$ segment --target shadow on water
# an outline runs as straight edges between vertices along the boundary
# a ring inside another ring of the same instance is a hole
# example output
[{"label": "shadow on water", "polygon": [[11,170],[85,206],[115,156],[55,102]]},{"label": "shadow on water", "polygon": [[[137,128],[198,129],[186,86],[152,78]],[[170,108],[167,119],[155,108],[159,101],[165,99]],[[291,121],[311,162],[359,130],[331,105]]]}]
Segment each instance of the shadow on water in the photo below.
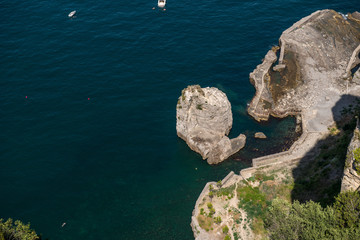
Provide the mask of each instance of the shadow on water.
[{"label": "shadow on water", "polygon": [[323,206],[329,205],[334,202],[334,197],[340,193],[341,185],[341,181],[347,153],[347,148],[351,140],[354,129],[356,125],[356,120],[355,115],[359,115],[360,103],[360,98],[350,95],[343,95],[332,109],[332,114],[336,123],[329,129],[329,135],[319,141],[300,161],[297,167],[293,170],[294,182],[294,187],[291,194],[292,200],[298,200],[304,202],[311,200],[318,202]]},{"label": "shadow on water", "polygon": [[[245,163],[250,166],[252,162],[252,159],[259,157],[276,153],[288,150],[292,145],[301,135],[301,131],[296,131],[297,125],[296,118],[290,116],[282,119],[273,117],[270,117],[268,121],[259,123],[254,120],[249,116],[249,119],[255,122],[256,127],[250,130],[246,130],[241,133],[247,136],[245,147],[231,157],[235,161],[240,161]],[[256,132],[262,132],[266,134],[266,139],[259,139],[254,137]]]}]

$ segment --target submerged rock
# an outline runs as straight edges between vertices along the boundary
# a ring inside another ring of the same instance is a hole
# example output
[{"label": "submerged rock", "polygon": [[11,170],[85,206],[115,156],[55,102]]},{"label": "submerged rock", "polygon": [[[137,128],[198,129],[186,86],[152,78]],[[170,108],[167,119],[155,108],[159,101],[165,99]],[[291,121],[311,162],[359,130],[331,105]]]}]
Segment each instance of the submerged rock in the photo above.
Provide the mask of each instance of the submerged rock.
[{"label": "submerged rock", "polygon": [[255,138],[264,139],[266,139],[267,138],[265,134],[262,132],[256,132],[254,135]]},{"label": "submerged rock", "polygon": [[179,98],[177,106],[177,123],[176,125],[177,135],[185,141],[191,149],[201,154],[202,158],[207,160],[208,164],[216,164],[224,160],[244,147],[246,139],[245,135],[240,134],[237,138],[230,139],[225,135],[228,135],[232,126],[233,121],[230,103],[224,93],[216,88],[212,87],[202,88],[198,85],[193,85],[182,90],[182,94]]}]

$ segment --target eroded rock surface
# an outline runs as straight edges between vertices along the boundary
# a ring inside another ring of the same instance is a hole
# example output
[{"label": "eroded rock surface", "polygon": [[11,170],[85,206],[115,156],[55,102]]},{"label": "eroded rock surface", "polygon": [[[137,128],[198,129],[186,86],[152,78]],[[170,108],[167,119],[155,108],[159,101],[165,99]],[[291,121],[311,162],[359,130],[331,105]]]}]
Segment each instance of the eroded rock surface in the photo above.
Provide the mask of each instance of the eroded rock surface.
[{"label": "eroded rock surface", "polygon": [[224,93],[216,88],[202,88],[198,85],[189,86],[181,92],[183,93],[179,98],[177,106],[177,126],[176,124],[177,135],[185,141],[191,149],[201,154],[202,158],[207,160],[208,164],[216,164],[224,160],[244,147],[246,139],[245,135],[240,134],[237,138],[230,139],[225,135],[228,135],[232,126],[233,121],[230,103]]},{"label": "eroded rock surface", "polygon": [[354,151],[359,148],[360,148],[360,127],[359,122],[358,120],[358,124],[355,130],[351,141],[348,148],[346,161],[344,169],[344,174],[342,180],[341,188],[341,192],[350,191],[360,190],[360,175],[356,168],[358,168],[357,164],[355,160],[355,155]]},{"label": "eroded rock surface", "polygon": [[[310,131],[324,131],[329,123],[325,123],[320,127],[321,118],[317,118],[315,112],[323,106],[333,104],[344,94],[348,94],[349,89],[354,89],[354,85],[359,85],[356,71],[360,62],[359,56],[360,48],[360,15],[357,11],[347,17],[332,10],[320,10],[300,20],[282,34],[280,38],[280,55],[278,60],[276,54],[278,50],[274,48],[267,53],[262,64],[258,65],[256,69],[250,74],[250,80],[256,88],[256,94],[249,105],[248,111],[257,121],[268,120],[270,115],[277,117],[284,117],[288,115],[295,115],[301,112],[319,124],[309,124]],[[322,114],[331,115],[330,110]],[[329,119],[328,115],[322,118]]]},{"label": "eroded rock surface", "polygon": [[[237,188],[243,186],[245,180],[240,176],[233,173],[235,172],[231,172],[221,181],[222,185],[212,182],[207,183],[196,202],[191,221],[191,226],[196,240],[221,240],[229,238],[232,239],[255,239],[255,236],[251,227],[251,221],[244,209],[238,209],[239,199],[237,195]],[[228,196],[220,193],[224,190],[228,192]],[[213,214],[210,214],[209,205],[212,208]],[[214,221],[215,218],[221,221]],[[209,195],[211,191],[214,195]]]}]

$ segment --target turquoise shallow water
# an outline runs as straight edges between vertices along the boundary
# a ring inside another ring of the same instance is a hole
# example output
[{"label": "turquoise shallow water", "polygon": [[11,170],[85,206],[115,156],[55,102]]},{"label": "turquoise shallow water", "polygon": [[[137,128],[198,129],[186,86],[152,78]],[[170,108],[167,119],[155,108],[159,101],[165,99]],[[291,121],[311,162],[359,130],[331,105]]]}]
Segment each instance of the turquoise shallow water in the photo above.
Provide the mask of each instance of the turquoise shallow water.
[{"label": "turquoise shallow water", "polygon": [[[248,79],[248,75],[259,63],[269,48],[277,42],[281,32],[303,17],[318,9],[331,8],[344,13],[355,11],[358,1],[215,1],[168,1],[166,11],[152,10],[157,1],[91,1],[0,1],[0,170],[0,217],[20,219],[26,222],[30,221],[33,227],[46,238],[52,239],[191,239],[190,216],[198,195],[207,181],[223,179],[230,170],[237,171],[248,165],[251,158],[281,148],[290,137],[294,125],[293,119],[275,120],[259,125],[246,115],[246,106],[255,92]],[[228,95],[233,108],[234,124],[231,137],[245,132],[249,137],[256,131],[263,131],[270,137],[262,143],[250,139],[246,149],[220,165],[209,166],[181,140],[176,137],[175,122],[176,101],[183,88],[191,84],[218,87]],[[69,20],[67,13],[77,9],[77,17]]]}]

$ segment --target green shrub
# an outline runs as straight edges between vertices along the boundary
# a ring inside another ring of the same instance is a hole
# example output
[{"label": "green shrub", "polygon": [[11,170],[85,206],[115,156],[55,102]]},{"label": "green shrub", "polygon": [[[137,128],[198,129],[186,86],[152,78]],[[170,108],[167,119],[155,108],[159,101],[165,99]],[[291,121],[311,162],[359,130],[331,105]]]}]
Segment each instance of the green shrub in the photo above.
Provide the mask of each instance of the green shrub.
[{"label": "green shrub", "polygon": [[337,214],[340,227],[346,227],[350,228],[358,226],[360,229],[360,193],[356,191],[355,192],[351,191],[350,191],[339,194],[336,198],[336,202],[334,204],[334,208]]},{"label": "green shrub", "polygon": [[208,195],[210,198],[213,198],[214,195],[213,191],[210,191]]},{"label": "green shrub", "polygon": [[30,225],[29,223],[25,225],[21,221],[17,220],[14,223],[13,220],[9,218],[7,221],[3,222],[3,219],[0,219],[0,239],[3,240],[35,240],[40,238],[37,235],[34,230],[30,229]]},{"label": "green shrub", "polygon": [[255,177],[253,176],[247,179],[249,182],[254,182],[255,181]]},{"label": "green shrub", "polygon": [[360,239],[360,192],[346,192],[340,194],[336,197],[336,201],[333,206],[329,206],[324,208],[318,203],[310,201],[302,204],[297,201],[293,203],[280,199],[274,199],[264,218],[265,227],[268,232],[271,239],[356,239]]},{"label": "green shrub", "polygon": [[260,192],[259,188],[257,187],[252,188],[252,187],[247,185],[239,188],[238,187],[237,191],[239,198],[239,208],[241,208],[245,210],[250,218],[261,216],[263,215],[265,210],[269,203],[269,202],[266,201],[266,197],[264,193]]},{"label": "green shrub", "polygon": [[209,212],[208,216],[211,217],[215,214],[215,209],[214,209],[212,204],[210,203],[208,203],[207,206],[209,210]]},{"label": "green shrub", "polygon": [[231,237],[228,235],[226,235],[224,239],[225,240],[231,240]]},{"label": "green shrub", "polygon": [[229,229],[227,225],[225,225],[222,229],[223,233],[226,234],[228,233]]},{"label": "green shrub", "polygon": [[237,232],[234,232],[234,238],[235,240],[239,240],[241,238],[239,237]]},{"label": "green shrub", "polygon": [[339,129],[336,128],[338,127],[331,127],[333,128],[329,128],[330,133],[333,137],[334,136],[340,133]]},{"label": "green shrub", "polygon": [[221,216],[216,217],[214,218],[215,222],[215,223],[220,224],[222,221]]},{"label": "green shrub", "polygon": [[269,176],[265,174],[260,172],[256,172],[254,177],[256,178],[254,179],[260,182],[263,181],[274,180],[274,175],[271,175]]},{"label": "green shrub", "polygon": [[360,175],[360,147],[358,148],[353,151],[354,155],[354,159],[356,172]]},{"label": "green shrub", "polygon": [[223,196],[227,196],[230,199],[234,196],[235,184],[232,185],[226,188],[220,188],[220,189],[216,191],[216,195],[219,197]]},{"label": "green shrub", "polygon": [[297,200],[293,204],[281,199],[275,199],[272,203],[265,218],[265,226],[270,235],[270,239],[322,239],[337,239],[330,236],[334,234],[332,224],[336,218],[331,209],[325,209],[331,211],[326,211],[317,203],[311,201],[301,205]]}]

